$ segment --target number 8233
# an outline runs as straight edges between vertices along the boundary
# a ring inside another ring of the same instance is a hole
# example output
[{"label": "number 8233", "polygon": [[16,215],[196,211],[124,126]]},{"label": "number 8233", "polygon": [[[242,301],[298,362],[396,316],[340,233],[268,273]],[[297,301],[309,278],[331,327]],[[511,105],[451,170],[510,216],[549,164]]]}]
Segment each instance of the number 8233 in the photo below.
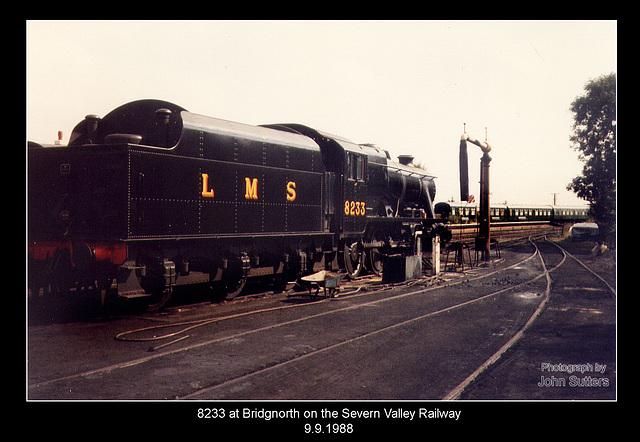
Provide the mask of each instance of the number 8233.
[{"label": "number 8233", "polygon": [[344,211],[345,215],[352,216],[365,216],[365,202],[361,201],[352,201],[346,200],[344,206]]}]

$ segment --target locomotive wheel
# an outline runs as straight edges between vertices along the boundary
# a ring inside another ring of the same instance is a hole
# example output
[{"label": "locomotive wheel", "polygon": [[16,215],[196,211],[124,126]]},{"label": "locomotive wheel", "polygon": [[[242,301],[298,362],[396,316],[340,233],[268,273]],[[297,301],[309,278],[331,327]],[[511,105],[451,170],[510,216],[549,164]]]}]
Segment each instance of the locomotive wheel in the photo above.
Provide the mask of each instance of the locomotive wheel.
[{"label": "locomotive wheel", "polygon": [[[371,248],[368,252],[369,264],[369,268],[378,276],[382,276],[383,270],[383,256],[379,248]],[[380,230],[375,229],[372,233],[370,237],[370,242],[375,242],[384,241],[384,233]]]},{"label": "locomotive wheel", "polygon": [[356,241],[351,244],[345,243],[343,251],[345,267],[350,278],[357,278],[361,273],[364,266],[364,249],[360,241]]}]

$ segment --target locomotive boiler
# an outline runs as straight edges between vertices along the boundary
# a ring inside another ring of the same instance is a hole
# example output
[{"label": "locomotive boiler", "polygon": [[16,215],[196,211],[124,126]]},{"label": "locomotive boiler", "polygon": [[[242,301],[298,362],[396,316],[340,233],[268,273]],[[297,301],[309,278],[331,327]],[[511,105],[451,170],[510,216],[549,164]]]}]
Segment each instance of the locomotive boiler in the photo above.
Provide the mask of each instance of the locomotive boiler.
[{"label": "locomotive boiler", "polygon": [[30,142],[28,152],[28,283],[32,298],[74,290],[98,294],[102,303],[112,294],[125,298],[144,298],[152,310],[164,305],[177,285],[208,284],[214,292],[230,299],[240,293],[249,277],[270,277],[280,284],[317,270],[343,268],[354,278],[367,268],[380,274],[383,255],[415,252],[416,239],[440,228],[432,209],[435,192],[434,177],[413,166],[408,156],[395,163],[388,152],[373,145],[360,144],[298,124],[254,126],[197,115],[164,100],[141,100],[122,105],[101,118],[91,114],[74,127],[67,146],[43,147]]}]

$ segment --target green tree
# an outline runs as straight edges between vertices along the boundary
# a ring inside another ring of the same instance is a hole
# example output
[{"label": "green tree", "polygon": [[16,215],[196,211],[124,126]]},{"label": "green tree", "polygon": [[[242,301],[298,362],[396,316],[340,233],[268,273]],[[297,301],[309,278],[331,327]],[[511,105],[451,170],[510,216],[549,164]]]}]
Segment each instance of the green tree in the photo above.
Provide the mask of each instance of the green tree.
[{"label": "green tree", "polygon": [[567,189],[576,193],[579,198],[584,199],[590,203],[590,212],[595,221],[599,224],[603,240],[613,238],[616,218],[616,191],[617,187],[616,170],[616,74],[612,73],[589,81],[585,86],[585,94],[576,98],[571,105],[571,110],[574,114],[574,131],[571,139],[574,149],[579,152],[579,158],[584,164],[582,174],[572,180]]}]

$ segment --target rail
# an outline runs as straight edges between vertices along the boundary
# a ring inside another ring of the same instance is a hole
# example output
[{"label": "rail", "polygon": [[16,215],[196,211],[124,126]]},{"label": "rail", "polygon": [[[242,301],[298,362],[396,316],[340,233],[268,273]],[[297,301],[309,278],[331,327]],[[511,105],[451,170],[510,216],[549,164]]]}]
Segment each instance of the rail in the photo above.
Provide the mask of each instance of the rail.
[{"label": "rail", "polygon": [[[556,225],[548,221],[522,221],[518,222],[493,222],[491,225],[491,237],[503,242],[513,241],[531,236],[540,235],[545,235],[562,234],[563,228],[561,225]],[[457,242],[474,243],[475,239],[478,235],[479,223],[471,223],[469,224],[449,224],[448,226],[452,233],[452,240]]]}]

